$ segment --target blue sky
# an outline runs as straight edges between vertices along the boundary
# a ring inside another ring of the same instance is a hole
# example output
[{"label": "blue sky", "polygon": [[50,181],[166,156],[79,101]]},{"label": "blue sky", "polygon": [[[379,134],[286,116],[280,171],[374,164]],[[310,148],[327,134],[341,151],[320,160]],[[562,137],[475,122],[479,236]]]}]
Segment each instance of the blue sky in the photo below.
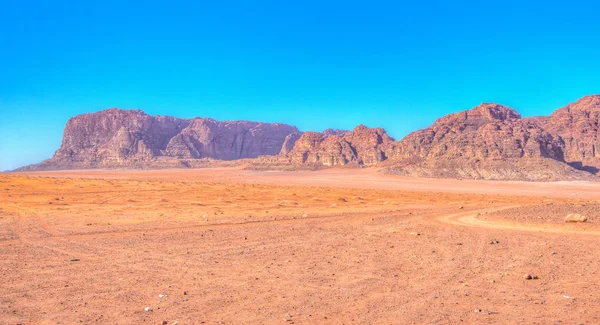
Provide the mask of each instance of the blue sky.
[{"label": "blue sky", "polygon": [[295,124],[302,130],[322,130],[328,127],[349,129],[360,123],[384,127],[396,139],[428,125],[442,115],[470,108],[482,102],[497,102],[513,107],[526,116],[546,114],[582,96],[600,92],[600,64],[598,60],[600,27],[594,15],[600,7],[595,1],[568,1],[561,4],[543,1],[157,1],[0,1],[0,171],[48,159],[60,145],[63,128],[69,117],[110,107],[139,108],[149,113],[182,117],[212,117],[216,119],[242,119]]}]

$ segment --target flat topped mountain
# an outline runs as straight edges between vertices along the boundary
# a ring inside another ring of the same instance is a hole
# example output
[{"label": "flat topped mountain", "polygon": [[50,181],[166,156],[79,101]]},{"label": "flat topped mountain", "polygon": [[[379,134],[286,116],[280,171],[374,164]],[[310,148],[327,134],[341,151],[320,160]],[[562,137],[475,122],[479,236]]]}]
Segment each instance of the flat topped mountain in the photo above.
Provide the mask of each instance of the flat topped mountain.
[{"label": "flat topped mountain", "polygon": [[280,152],[287,136],[299,132],[296,127],[278,123],[266,123],[243,121],[229,121],[221,122],[208,118],[181,119],[165,116],[151,116],[139,110],[124,110],[112,108],[99,112],[75,116],[67,122],[61,146],[50,160],[43,163],[40,167],[67,168],[120,167],[142,167],[159,158],[193,159],[206,158],[221,160],[231,160],[247,158],[255,158],[261,155],[275,155]]}]

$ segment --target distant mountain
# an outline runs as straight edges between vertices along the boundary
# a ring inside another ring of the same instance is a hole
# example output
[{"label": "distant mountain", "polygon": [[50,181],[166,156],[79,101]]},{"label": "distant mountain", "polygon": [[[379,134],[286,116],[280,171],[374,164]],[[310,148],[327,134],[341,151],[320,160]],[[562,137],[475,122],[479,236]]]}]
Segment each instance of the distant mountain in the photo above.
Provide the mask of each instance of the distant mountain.
[{"label": "distant mountain", "polygon": [[151,116],[139,110],[124,110],[112,108],[95,113],[79,115],[72,118],[67,122],[61,146],[52,158],[37,165],[29,166],[25,169],[109,168],[177,166],[180,160],[192,161],[196,159],[206,158],[218,160],[232,160],[257,157],[261,155],[279,155],[287,136],[299,132],[296,127],[284,124],[241,121],[232,121],[220,122],[207,118],[182,119],[165,116]]},{"label": "distant mountain", "polygon": [[561,138],[544,130],[543,126],[532,119],[522,119],[520,115],[512,109],[498,104],[484,103],[470,110],[448,115],[439,119],[431,127],[411,133],[397,144],[391,156],[391,161],[398,162],[387,171],[394,173],[419,176],[496,179],[543,180],[573,179],[586,178],[588,174],[574,169],[566,164],[564,158],[565,143]]},{"label": "distant mountain", "polygon": [[558,110],[548,117],[522,118],[515,110],[499,104],[485,103],[471,109],[442,117],[429,127],[412,133],[399,141],[393,140],[382,128],[369,128],[361,124],[351,131],[328,129],[322,132],[300,132],[296,127],[284,124],[241,121],[220,122],[207,118],[180,119],[166,116],[150,116],[139,110],[110,109],[95,113],[76,116],[69,120],[64,132],[63,143],[52,158],[39,164],[25,167],[26,170],[84,168],[138,168],[199,167],[217,164],[223,165],[244,164],[253,169],[284,169],[289,170],[340,167],[351,168],[377,166],[388,173],[432,177],[529,180],[540,181],[579,179],[595,179],[600,165],[600,95],[585,97]]}]

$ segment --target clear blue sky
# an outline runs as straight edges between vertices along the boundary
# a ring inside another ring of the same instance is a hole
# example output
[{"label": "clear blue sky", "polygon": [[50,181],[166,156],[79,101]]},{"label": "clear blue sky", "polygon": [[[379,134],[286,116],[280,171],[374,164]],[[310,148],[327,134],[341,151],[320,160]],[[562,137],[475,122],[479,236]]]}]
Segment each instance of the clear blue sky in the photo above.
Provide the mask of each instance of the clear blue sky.
[{"label": "clear blue sky", "polygon": [[372,127],[382,126],[396,139],[428,125],[441,115],[469,108],[483,101],[497,102],[513,107],[526,116],[545,114],[582,96],[600,92],[600,26],[597,15],[600,5],[595,1],[355,1],[139,1],[7,1],[0,1],[0,170],[10,169],[49,158],[60,145],[63,127],[70,116],[111,107],[140,108],[149,113],[182,117],[200,116],[221,119],[242,119],[295,124],[302,130],[322,130],[328,127],[349,129],[361,123]]}]

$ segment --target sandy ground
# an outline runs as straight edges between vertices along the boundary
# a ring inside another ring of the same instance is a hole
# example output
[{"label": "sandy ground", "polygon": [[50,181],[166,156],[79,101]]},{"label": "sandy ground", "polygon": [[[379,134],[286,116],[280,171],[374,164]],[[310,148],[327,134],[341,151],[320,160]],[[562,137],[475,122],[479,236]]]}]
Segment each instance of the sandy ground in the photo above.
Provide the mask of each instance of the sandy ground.
[{"label": "sandy ground", "polygon": [[[540,183],[465,181],[410,178],[378,174],[373,170],[330,170],[315,172],[255,172],[231,168],[223,169],[139,171],[71,171],[0,175],[0,324],[371,324],[600,324],[600,251],[596,250],[600,237],[600,184],[580,182]],[[566,224],[560,221],[571,212],[588,214],[588,223]],[[539,279],[525,280],[523,274],[535,274]]]}]

